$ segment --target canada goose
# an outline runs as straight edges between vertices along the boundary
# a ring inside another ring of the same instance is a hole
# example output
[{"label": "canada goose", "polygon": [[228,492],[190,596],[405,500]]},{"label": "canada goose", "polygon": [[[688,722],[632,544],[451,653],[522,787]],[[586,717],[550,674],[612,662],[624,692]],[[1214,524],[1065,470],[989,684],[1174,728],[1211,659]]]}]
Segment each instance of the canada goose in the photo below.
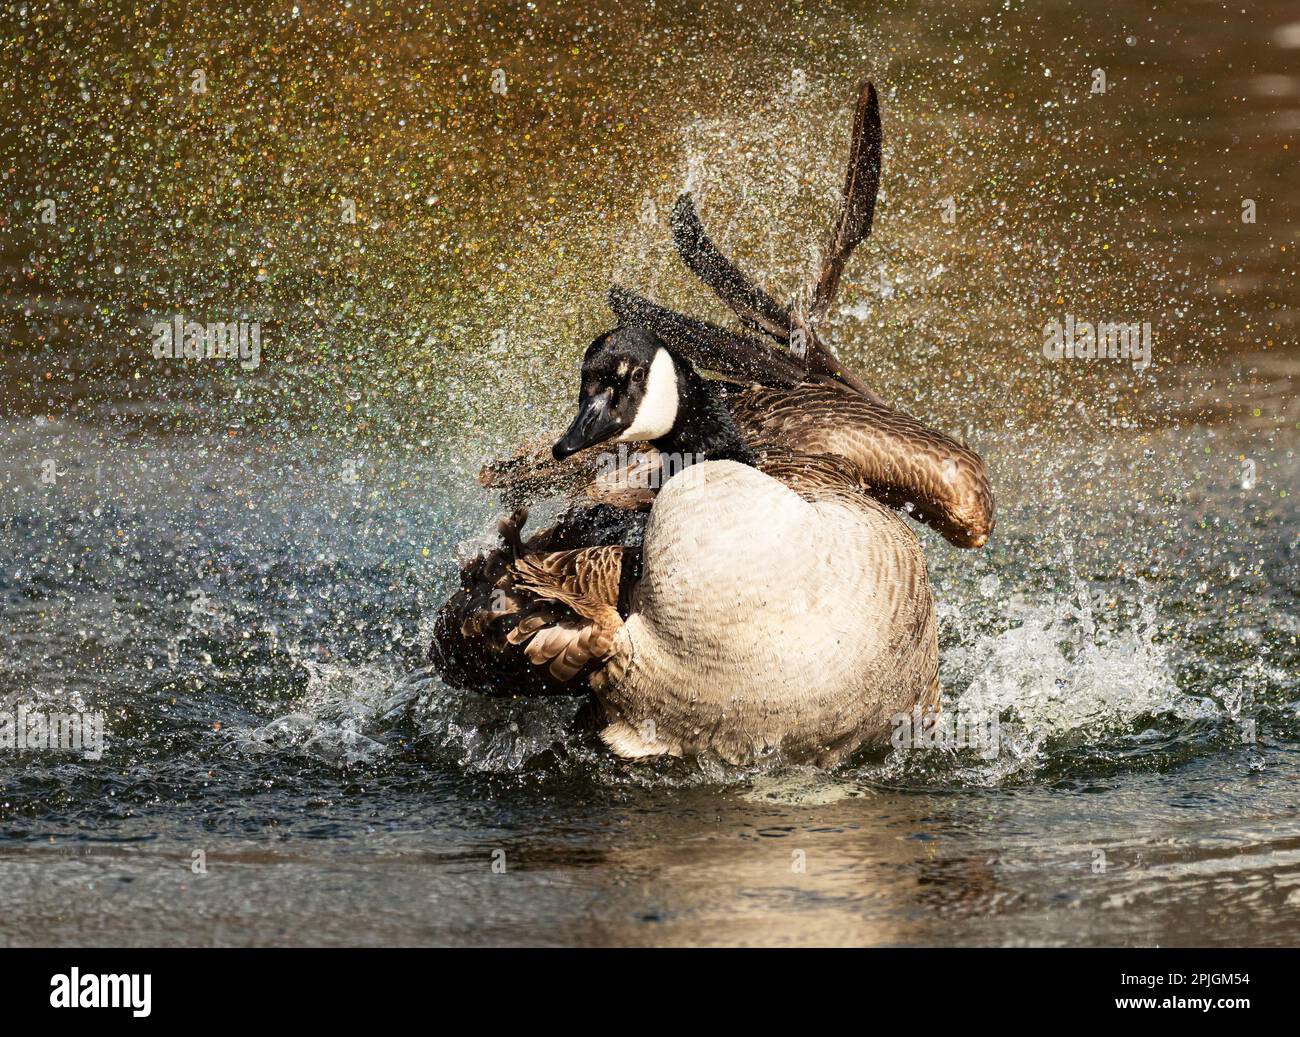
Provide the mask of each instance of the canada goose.
[{"label": "canada goose", "polygon": [[[446,675],[462,684],[490,682],[503,689],[545,691],[590,688],[604,712],[602,739],[627,758],[711,752],[741,764],[775,750],[786,758],[832,764],[861,744],[887,742],[891,716],[938,703],[935,613],[919,541],[892,507],[932,526],[957,546],[982,547],[993,527],[993,503],[983,462],[972,450],[889,406],[833,357],[817,333],[850,252],[869,233],[879,176],[880,132],[876,91],[867,83],[858,99],[842,215],[807,305],[781,307],[718,252],[704,233],[688,195],[673,212],[674,239],[684,260],[749,325],[791,348],[782,352],[753,337],[680,315],[617,288],[610,295],[619,326],[595,339],[584,355],[578,412],[564,436],[485,469],[484,480],[517,504],[559,489],[574,491],[570,507],[553,526],[522,542],[523,508],[499,526],[505,547],[480,555],[462,569],[462,586],[440,613],[430,654]],[[630,458],[593,458],[592,446],[647,443]],[[705,379],[695,365],[722,376]]]}]

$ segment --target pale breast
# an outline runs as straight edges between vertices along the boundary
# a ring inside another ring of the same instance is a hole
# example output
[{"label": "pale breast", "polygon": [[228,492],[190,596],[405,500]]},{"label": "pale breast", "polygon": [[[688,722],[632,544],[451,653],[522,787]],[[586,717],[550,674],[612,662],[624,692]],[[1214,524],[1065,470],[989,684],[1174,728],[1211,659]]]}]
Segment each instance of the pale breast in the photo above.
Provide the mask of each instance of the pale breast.
[{"label": "pale breast", "polygon": [[874,675],[896,676],[897,643],[912,637],[917,618],[933,618],[919,545],[897,518],[878,506],[856,507],[835,499],[811,503],[756,469],[733,462],[708,462],[686,469],[663,486],[644,534],[643,571],[623,633],[628,663],[620,680],[602,693],[615,714],[633,725],[652,721],[664,742],[692,753],[705,744],[741,761],[765,746],[793,740],[843,739],[858,729],[885,704],[869,692]]}]

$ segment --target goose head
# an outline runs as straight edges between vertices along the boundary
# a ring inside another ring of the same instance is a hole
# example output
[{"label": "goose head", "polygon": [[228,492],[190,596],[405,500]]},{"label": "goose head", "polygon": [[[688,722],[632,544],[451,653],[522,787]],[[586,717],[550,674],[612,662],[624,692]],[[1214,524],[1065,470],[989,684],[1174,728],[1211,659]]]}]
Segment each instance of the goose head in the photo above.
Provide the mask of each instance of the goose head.
[{"label": "goose head", "polygon": [[697,374],[688,362],[646,328],[620,326],[597,337],[587,348],[583,361],[577,413],[563,437],[553,445],[552,456],[561,461],[584,449],[604,443],[645,441],[665,453],[692,455],[697,459],[734,460],[753,465],[754,457],[745,445],[725,403],[725,389]]}]

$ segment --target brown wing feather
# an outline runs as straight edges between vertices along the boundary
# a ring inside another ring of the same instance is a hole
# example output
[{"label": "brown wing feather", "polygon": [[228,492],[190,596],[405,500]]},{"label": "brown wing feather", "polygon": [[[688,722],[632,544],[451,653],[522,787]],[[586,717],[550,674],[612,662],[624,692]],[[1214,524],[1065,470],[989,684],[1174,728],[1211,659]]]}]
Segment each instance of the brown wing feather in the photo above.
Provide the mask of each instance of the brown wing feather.
[{"label": "brown wing feather", "polygon": [[710,240],[702,225],[690,194],[686,192],[679,197],[672,214],[671,227],[677,251],[689,268],[750,326],[767,333],[787,343],[791,333],[790,316],[786,309],[778,304],[755,282],[736,267]]},{"label": "brown wing feather", "polygon": [[507,638],[512,644],[522,645],[531,663],[547,666],[553,677],[568,682],[593,663],[603,661],[610,653],[622,621],[617,608],[623,568],[623,547],[611,546],[528,555],[518,558],[510,568],[509,579],[513,593],[531,596],[538,604],[560,604],[574,613],[574,617],[555,624],[520,622]]},{"label": "brown wing feather", "polygon": [[985,465],[978,455],[949,436],[925,426],[909,415],[875,403],[836,386],[807,384],[791,388],[755,387],[730,395],[727,403],[747,442],[760,452],[765,448],[841,459],[860,480],[870,496],[890,506],[905,509],[959,547],[983,546],[994,526],[994,504]]},{"label": "brown wing feather", "polygon": [[836,457],[795,453],[782,448],[767,447],[760,450],[757,465],[760,471],[785,485],[806,499],[812,501],[823,499],[828,496],[863,495],[866,485],[844,460]]},{"label": "brown wing feather", "polygon": [[527,505],[563,495],[632,510],[645,510],[653,501],[649,468],[658,465],[657,452],[645,445],[633,445],[626,452],[626,464],[610,464],[611,453],[602,451],[584,451],[562,462],[556,462],[550,452],[558,434],[522,442],[511,457],[491,461],[482,468],[479,477],[480,484],[497,492],[507,506]]},{"label": "brown wing feather", "polygon": [[853,249],[870,234],[879,185],[882,157],[882,133],[878,99],[873,85],[869,81],[861,86],[855,111],[852,136],[845,180],[843,209],[813,292],[812,314],[819,320],[824,315],[837,290],[846,263]]},{"label": "brown wing feather", "polygon": [[[540,595],[516,583],[515,566],[520,558],[529,558],[528,568],[540,557],[606,545],[639,545],[646,514],[602,505],[575,504],[552,524],[521,542],[522,510],[499,526],[506,545],[487,550],[461,566],[460,587],[444,604],[437,614],[429,658],[449,683],[496,693],[546,694],[581,690],[585,685],[566,674],[561,680],[549,668],[536,666],[521,647],[530,633],[569,622],[584,624],[591,622],[562,601]],[[617,602],[618,582],[616,578],[613,590],[601,589],[593,596],[612,595]],[[602,569],[598,563],[591,570],[593,580],[605,587],[594,575]]]},{"label": "brown wing feather", "polygon": [[579,615],[592,620],[602,619],[607,610],[616,610],[622,566],[623,549],[620,545],[573,550],[528,554],[516,561],[512,567],[514,589],[567,605]]}]

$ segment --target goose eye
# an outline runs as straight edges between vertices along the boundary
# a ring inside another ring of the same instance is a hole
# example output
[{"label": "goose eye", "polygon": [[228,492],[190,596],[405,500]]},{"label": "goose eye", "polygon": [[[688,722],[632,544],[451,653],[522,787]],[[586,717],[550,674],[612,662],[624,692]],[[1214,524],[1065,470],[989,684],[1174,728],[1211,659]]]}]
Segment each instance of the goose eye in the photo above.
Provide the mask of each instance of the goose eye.
[{"label": "goose eye", "polygon": [[632,373],[632,383],[642,383],[645,379],[645,368],[636,368]]}]

